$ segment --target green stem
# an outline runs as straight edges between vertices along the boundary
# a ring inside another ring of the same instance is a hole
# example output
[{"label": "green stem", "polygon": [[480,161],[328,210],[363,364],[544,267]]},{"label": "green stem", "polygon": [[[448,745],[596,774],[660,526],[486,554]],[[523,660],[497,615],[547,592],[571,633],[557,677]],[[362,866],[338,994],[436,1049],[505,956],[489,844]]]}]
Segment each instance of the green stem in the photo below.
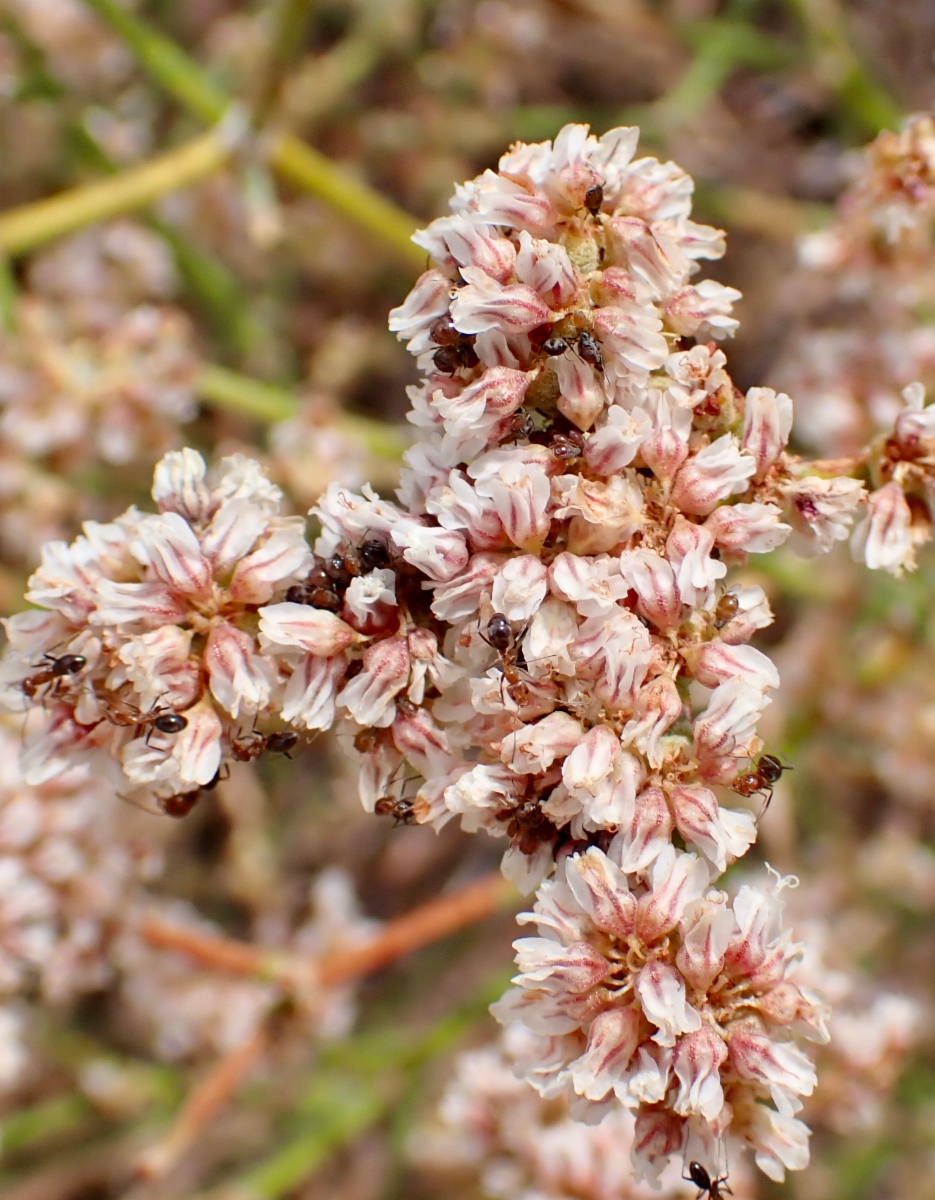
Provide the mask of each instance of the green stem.
[{"label": "green stem", "polygon": [[202,369],[197,382],[197,391],[202,398],[221,407],[270,423],[286,420],[296,416],[299,410],[298,398],[290,391],[240,374],[219,366],[207,364]]},{"label": "green stem", "polygon": [[[270,153],[272,164],[281,175],[313,194],[387,245],[411,268],[425,268],[426,254],[409,241],[418,224],[412,216],[293,135],[285,134],[274,139]],[[179,47],[122,7],[116,0],[86,0],[126,41],[147,71],[185,106],[205,121],[216,121],[226,110],[230,98],[209,75]]]},{"label": "green stem", "polygon": [[222,117],[230,101],[225,89],[170,39],[150,27],[115,0],[85,0],[127,43],[143,67],[186,108],[207,123],[214,123]]},{"label": "green stem", "polygon": [[0,216],[0,251],[9,255],[26,252],[48,241],[93,223],[142,208],[159,198],[215,173],[230,157],[229,140],[221,130],[215,129],[181,147],[159,156],[145,164],[104,180],[72,189],[49,198],[13,209]]},{"label": "green stem", "polygon": [[[289,389],[257,380],[214,364],[204,364],[197,382],[197,390],[202,399],[217,406],[269,423],[287,420],[297,416],[300,410],[300,399]],[[342,413],[336,418],[339,428],[373,457],[397,463],[410,443],[404,428],[355,414]]]},{"label": "green stem", "polygon": [[279,174],[316,196],[396,251],[398,255],[414,268],[425,270],[427,265],[426,252],[413,244],[411,238],[419,223],[409,214],[359,180],[352,177],[318,151],[291,134],[284,134],[273,144],[270,161]]},{"label": "green stem", "polygon": [[866,130],[875,135],[885,128],[897,129],[902,119],[901,108],[888,92],[870,73],[852,46],[848,33],[845,13],[838,0],[789,0],[790,5],[799,16],[805,28],[815,62],[816,72],[825,84],[835,91],[844,109]]}]

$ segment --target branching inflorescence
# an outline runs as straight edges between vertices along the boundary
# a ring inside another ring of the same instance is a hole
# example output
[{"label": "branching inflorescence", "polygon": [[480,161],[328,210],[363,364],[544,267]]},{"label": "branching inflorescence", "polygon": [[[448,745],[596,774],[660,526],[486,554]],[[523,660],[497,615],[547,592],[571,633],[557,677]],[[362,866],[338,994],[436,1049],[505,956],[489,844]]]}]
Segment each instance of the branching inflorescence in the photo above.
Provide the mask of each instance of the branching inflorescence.
[{"label": "branching inflorescence", "polygon": [[[771,1178],[806,1165],[808,1130],[796,1115],[816,1076],[795,1038],[826,1039],[824,1002],[793,978],[800,951],[781,930],[781,882],[728,895],[709,886],[757,837],[753,812],[730,804],[731,792],[766,803],[783,764],[763,753],[756,725],[779,680],[774,664],[748,641],[773,619],[761,588],[727,584],[727,569],[787,541],[812,554],[848,537],[865,487],[835,470],[822,473],[786,452],[793,404],[770,388],[735,389],[717,341],[734,331],[736,290],[695,276],[699,261],[724,254],[723,234],[690,220],[692,180],[674,164],[635,158],[637,129],[615,129],[598,140],[583,126],[566,126],[553,143],[514,146],[493,170],[457,189],[451,213],[415,236],[435,262],[389,319],[425,376],[409,393],[420,439],[407,454],[397,503],[332,484],[312,511],[322,527],[312,556],[300,520],[279,515],[280,494],[247,459],[226,459],[212,478],[193,450],[166,455],[155,471],[156,515],[131,511],[109,526],[90,525],[73,545],[50,544],[27,597],[37,608],[7,622],[11,646],[3,668],[8,701],[31,710],[24,767],[38,781],[84,758],[108,764],[122,792],[183,813],[232,761],[291,747],[298,736],[347,720],[361,755],[360,795],[366,809],[438,827],[457,816],[464,828],[508,839],[502,869],[525,893],[540,889],[531,915],[539,935],[516,943],[521,974],[495,1014],[536,1034],[521,1069],[543,1097],[566,1095],[576,1116],[595,1120],[619,1104],[634,1112],[633,1163],[652,1179],[672,1156],[689,1155],[718,1177],[728,1133],[748,1143]],[[858,536],[863,546],[887,543],[877,505]]]}]

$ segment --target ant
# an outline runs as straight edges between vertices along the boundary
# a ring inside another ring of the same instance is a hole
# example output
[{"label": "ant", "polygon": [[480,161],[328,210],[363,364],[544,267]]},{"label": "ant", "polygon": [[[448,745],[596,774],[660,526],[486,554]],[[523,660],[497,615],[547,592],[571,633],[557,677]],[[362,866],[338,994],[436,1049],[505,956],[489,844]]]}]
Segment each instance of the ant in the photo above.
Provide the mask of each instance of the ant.
[{"label": "ant", "polygon": [[548,838],[554,831],[554,827],[549,819],[542,811],[538,796],[524,798],[517,807],[500,810],[496,815],[498,820],[506,822],[506,834],[511,840],[511,844],[527,855],[535,853],[540,843]]},{"label": "ant", "polygon": [[602,186],[598,184],[588,188],[584,196],[584,206],[592,217],[596,218],[600,212],[604,198],[604,190]]},{"label": "ant", "polygon": [[[222,764],[209,782],[194,790],[160,799],[159,804],[162,811],[165,815],[175,819],[181,819],[189,814],[200,799],[203,793],[213,791],[221,781],[229,777],[230,771],[226,764]],[[222,768],[227,768],[225,775],[221,774]]]},{"label": "ant", "polygon": [[683,1174],[682,1178],[693,1183],[699,1190],[696,1200],[700,1200],[701,1196],[707,1193],[709,1200],[721,1200],[723,1192],[733,1196],[732,1190],[727,1186],[728,1174],[712,1180],[706,1168],[696,1161],[692,1161],[688,1168],[688,1175]]},{"label": "ant", "polygon": [[31,675],[22,681],[21,686],[23,691],[30,699],[34,699],[39,689],[52,683],[52,694],[56,694],[60,681],[77,674],[87,665],[87,659],[84,655],[68,654],[57,657],[45,653],[43,657],[50,665],[37,670]]},{"label": "ant", "polygon": [[136,709],[131,709],[129,714],[108,713],[108,718],[112,723],[122,726],[131,726],[137,729],[149,726],[145,741],[148,746],[153,730],[168,735],[174,735],[183,731],[188,725],[188,719],[174,712],[163,710],[153,710],[145,714]]},{"label": "ant", "polygon": [[717,630],[722,628],[737,615],[740,606],[738,596],[730,591],[720,597],[715,608],[714,623]]},{"label": "ant", "polygon": [[478,365],[479,359],[474,349],[475,335],[464,335],[455,328],[450,316],[446,314],[438,318],[431,326],[430,333],[433,342],[440,347],[433,355],[433,362],[437,370],[443,374],[453,375],[460,368],[471,368]]},{"label": "ant", "polygon": [[291,759],[290,751],[295,747],[299,739],[298,733],[291,731],[283,731],[266,734],[261,734],[253,730],[249,736],[249,740],[231,739],[230,744],[232,754],[238,761],[249,762],[258,758],[266,751],[282,754]]},{"label": "ant", "polygon": [[600,345],[592,333],[585,329],[574,329],[570,332],[558,334],[553,331],[551,335],[543,341],[540,348],[542,353],[549,357],[558,357],[573,347],[581,360],[600,371],[604,370],[604,362]]},{"label": "ant", "polygon": [[729,1175],[727,1169],[723,1175],[712,1178],[706,1168],[698,1162],[690,1162],[688,1179],[701,1189],[700,1195],[707,1192],[710,1200],[720,1200],[722,1193],[734,1194],[731,1188],[727,1186]]},{"label": "ant", "polygon": [[502,613],[493,613],[486,626],[486,635],[480,632],[480,637],[499,654],[500,661],[499,665],[507,685],[507,693],[517,706],[524,706],[529,701],[529,689],[524,680],[518,663],[521,653],[520,642],[525,631],[524,629],[517,638],[508,619]]},{"label": "ant", "polygon": [[397,798],[388,795],[380,797],[375,803],[374,812],[379,816],[392,816],[394,820],[394,827],[400,825],[410,825],[416,822],[413,799]]},{"label": "ant", "polygon": [[536,430],[535,422],[530,412],[521,406],[511,417],[505,434],[501,439],[501,443],[516,442],[522,440],[528,440]]},{"label": "ant", "polygon": [[569,464],[578,459],[584,451],[584,436],[579,430],[570,429],[565,432],[555,432],[549,444],[549,448],[555,456],[562,462]]},{"label": "ant", "polygon": [[771,754],[762,754],[755,763],[754,770],[737,778],[731,786],[731,790],[748,798],[758,795],[766,797],[759,813],[761,817],[766,811],[772,799],[774,787],[781,777],[784,771],[794,769]]}]

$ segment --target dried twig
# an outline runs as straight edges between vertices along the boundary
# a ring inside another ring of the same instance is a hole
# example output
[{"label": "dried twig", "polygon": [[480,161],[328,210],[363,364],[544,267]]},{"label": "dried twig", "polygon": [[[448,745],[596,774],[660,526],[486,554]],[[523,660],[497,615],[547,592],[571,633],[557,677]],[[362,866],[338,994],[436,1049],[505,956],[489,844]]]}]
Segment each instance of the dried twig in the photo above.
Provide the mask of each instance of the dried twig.
[{"label": "dried twig", "polygon": [[268,1042],[268,1035],[264,1026],[260,1026],[249,1039],[218,1061],[189,1094],[165,1136],[141,1155],[136,1164],[137,1173],[147,1179],[163,1176],[174,1166],[204,1128],[231,1097],[243,1079],[258,1062],[265,1050]]},{"label": "dried twig", "polygon": [[507,902],[514,890],[496,871],[457,891],[438,897],[403,916],[387,923],[373,940],[363,945],[326,954],[317,960],[309,960],[286,952],[266,949],[233,939],[188,928],[154,915],[143,916],[137,931],[150,946],[178,951],[215,970],[275,979],[287,987],[292,979],[308,978],[310,967],[319,983],[332,986],[375,970],[458,929],[482,919]]}]

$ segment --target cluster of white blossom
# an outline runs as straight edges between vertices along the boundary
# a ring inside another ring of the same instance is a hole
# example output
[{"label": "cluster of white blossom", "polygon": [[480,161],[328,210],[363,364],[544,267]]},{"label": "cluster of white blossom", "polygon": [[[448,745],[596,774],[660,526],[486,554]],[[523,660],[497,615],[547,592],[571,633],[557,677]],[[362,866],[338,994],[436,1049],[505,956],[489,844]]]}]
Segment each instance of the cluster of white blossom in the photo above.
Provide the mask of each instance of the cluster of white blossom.
[{"label": "cluster of white blossom", "polygon": [[203,789],[219,782],[224,762],[252,760],[268,748],[287,752],[297,741],[296,733],[262,733],[257,724],[274,715],[315,728],[322,699],[317,673],[330,662],[307,654],[287,625],[294,605],[275,603],[308,572],[312,556],[305,539],[303,518],[280,516],[281,495],[253,461],[236,456],[223,460],[213,480],[207,481],[204,461],[192,450],[170,453],[157,466],[153,493],[160,510],[156,515],[131,510],[109,525],[86,522],[84,534],[71,544],[48,543],[26,598],[38,606],[6,621],[9,645],[0,672],[7,708],[29,710],[22,760],[25,777],[33,785],[51,779],[77,762],[88,762],[126,797],[147,804],[154,798],[171,815],[184,815]]},{"label": "cluster of white blossom", "polygon": [[[574,1121],[561,1101],[544,1099],[515,1073],[514,1067],[531,1049],[529,1032],[521,1025],[510,1025],[495,1044],[460,1054],[439,1106],[437,1123],[418,1129],[411,1141],[410,1154],[418,1166],[445,1174],[469,1172],[478,1178],[484,1195],[498,1200],[648,1200],[660,1191],[634,1178],[630,1155],[635,1133],[632,1113],[617,1108],[596,1126]],[[681,1164],[672,1162],[660,1181],[665,1195],[692,1197],[698,1189],[681,1179]],[[730,1176],[735,1197],[745,1194],[739,1170]]]},{"label": "cluster of white blossom", "polygon": [[436,261],[389,320],[426,375],[409,393],[420,440],[408,452],[397,504],[332,483],[313,512],[322,527],[312,556],[300,520],[279,516],[280,495],[248,460],[226,459],[212,482],[194,451],[169,454],[156,468],[157,516],[131,511],[109,526],[89,525],[73,546],[49,545],[27,597],[37,608],[8,621],[10,648],[2,669],[7,701],[31,709],[24,770],[40,781],[84,758],[115,766],[120,788],[179,815],[220,778],[224,762],[291,747],[301,732],[327,729],[339,714],[353,722],[364,806],[402,821],[461,825],[510,839],[503,871],[528,893],[541,884],[534,917],[543,936],[519,942],[521,985],[497,1010],[545,1038],[524,1069],[543,1094],[567,1093],[577,1114],[622,1105],[635,1111],[634,1158],[650,1175],[687,1148],[715,1177],[728,1133],[754,1146],[759,1164],[775,1178],[807,1161],[807,1128],[795,1117],[815,1075],[793,1037],[825,1038],[823,1006],[792,981],[798,952],[780,932],[777,889],[744,888],[732,905],[708,884],[755,841],[754,814],[726,803],[730,793],[768,798],[783,765],[763,750],[756,724],[780,678],[771,660],[747,642],[773,619],[761,588],[726,585],[727,568],[792,538],[808,554],[845,539],[865,492],[857,480],[818,474],[787,452],[792,401],[768,388],[735,389],[715,340],[733,332],[736,290],[693,278],[698,260],[723,254],[723,234],[689,220],[692,180],[674,164],[634,158],[637,130],[617,128],[598,140],[583,126],[567,126],[552,144],[516,145],[493,170],[457,190],[451,213],[415,237]]},{"label": "cluster of white blossom", "polygon": [[166,302],[177,285],[169,248],[154,234],[130,221],[121,221],[77,235],[37,258],[29,268],[28,285],[15,304],[15,328],[0,331],[0,462],[4,466],[0,491],[0,538],[9,556],[33,558],[38,516],[42,536],[56,536],[56,530],[73,523],[76,498],[62,478],[100,461],[110,464],[149,463],[178,441],[178,425],[195,416],[194,387],[199,364],[191,323],[182,310]]},{"label": "cluster of white blossom", "polygon": [[794,333],[777,358],[774,382],[795,394],[798,407],[796,438],[825,454],[854,454],[875,434],[891,425],[900,408],[899,391],[919,379],[930,389],[935,385],[935,328],[931,317],[935,283],[935,122],[929,113],[910,117],[900,132],[883,131],[857,159],[856,177],[838,200],[834,217],[827,227],[801,239],[800,269],[789,281],[779,302]]}]

